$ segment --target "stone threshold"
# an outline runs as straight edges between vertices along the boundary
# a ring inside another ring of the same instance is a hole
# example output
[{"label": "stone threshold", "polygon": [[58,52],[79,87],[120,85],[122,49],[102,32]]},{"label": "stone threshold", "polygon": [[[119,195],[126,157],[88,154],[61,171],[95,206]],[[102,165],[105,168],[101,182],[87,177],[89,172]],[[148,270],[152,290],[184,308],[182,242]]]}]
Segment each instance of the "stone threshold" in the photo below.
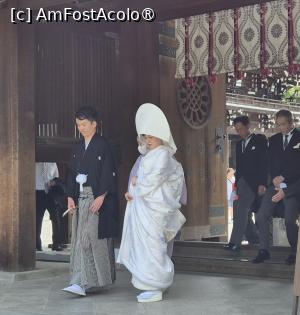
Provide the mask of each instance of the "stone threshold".
[{"label": "stone threshold", "polygon": [[0,284],[11,284],[19,281],[30,280],[43,279],[50,278],[63,275],[69,273],[69,265],[65,263],[58,263],[48,262],[36,261],[36,269],[28,271],[12,272],[8,272],[0,271]]}]

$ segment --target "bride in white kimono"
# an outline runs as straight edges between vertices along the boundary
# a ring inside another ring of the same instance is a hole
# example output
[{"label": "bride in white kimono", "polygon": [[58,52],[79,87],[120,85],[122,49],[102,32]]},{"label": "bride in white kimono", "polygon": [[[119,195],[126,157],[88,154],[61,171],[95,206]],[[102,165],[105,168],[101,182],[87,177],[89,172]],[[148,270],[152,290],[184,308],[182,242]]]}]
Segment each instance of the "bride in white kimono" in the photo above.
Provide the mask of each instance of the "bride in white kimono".
[{"label": "bride in white kimono", "polygon": [[141,158],[139,166],[135,185],[131,184],[127,196],[128,201],[124,221],[122,239],[117,262],[125,265],[132,275],[132,284],[138,289],[146,291],[137,296],[138,302],[149,302],[162,300],[162,293],[173,283],[174,267],[167,250],[168,244],[176,235],[186,220],[180,211],[180,200],[184,183],[184,175],[182,167],[173,156],[177,149],[173,140],[166,117],[158,107],[152,104],[144,104],[139,109],[136,116],[136,126],[138,135],[144,135],[147,145],[148,153]]}]

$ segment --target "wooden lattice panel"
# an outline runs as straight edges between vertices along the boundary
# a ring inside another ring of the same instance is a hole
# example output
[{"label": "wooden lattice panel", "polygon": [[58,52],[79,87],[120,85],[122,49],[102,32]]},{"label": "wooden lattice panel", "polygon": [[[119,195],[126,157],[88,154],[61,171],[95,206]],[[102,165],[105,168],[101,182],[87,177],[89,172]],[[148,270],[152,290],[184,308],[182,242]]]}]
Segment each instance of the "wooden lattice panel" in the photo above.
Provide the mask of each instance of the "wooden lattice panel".
[{"label": "wooden lattice panel", "polygon": [[198,129],[202,127],[208,120],[211,112],[212,103],[211,90],[210,86],[206,78],[202,77],[197,77],[192,85],[188,85],[185,80],[178,80],[178,95],[177,100],[179,111],[181,116],[188,126],[194,129]]}]

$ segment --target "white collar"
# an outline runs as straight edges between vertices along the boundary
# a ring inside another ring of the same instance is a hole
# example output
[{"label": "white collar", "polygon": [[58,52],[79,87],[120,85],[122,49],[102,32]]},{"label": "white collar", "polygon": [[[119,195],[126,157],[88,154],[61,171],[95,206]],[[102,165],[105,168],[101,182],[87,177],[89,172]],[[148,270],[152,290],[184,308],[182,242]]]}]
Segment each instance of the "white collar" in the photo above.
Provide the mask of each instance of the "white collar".
[{"label": "white collar", "polygon": [[253,133],[251,133],[244,139],[241,140],[245,142],[246,142],[250,140],[250,139],[253,135]]},{"label": "white collar", "polygon": [[287,139],[290,140],[292,138],[294,130],[296,129],[294,127],[290,132],[286,134],[282,134],[283,140]]}]

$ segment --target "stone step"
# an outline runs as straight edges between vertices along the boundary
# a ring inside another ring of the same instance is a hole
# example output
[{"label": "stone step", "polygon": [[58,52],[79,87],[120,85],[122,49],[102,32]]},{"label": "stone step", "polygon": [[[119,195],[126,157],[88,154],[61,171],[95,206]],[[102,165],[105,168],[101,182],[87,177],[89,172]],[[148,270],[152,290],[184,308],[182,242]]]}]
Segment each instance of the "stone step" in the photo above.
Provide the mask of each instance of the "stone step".
[{"label": "stone step", "polygon": [[208,273],[220,274],[225,275],[232,275],[258,278],[256,277],[279,279],[293,280],[294,272],[294,267],[285,265],[281,263],[272,262],[268,262],[261,264],[254,264],[248,261],[242,261],[227,259],[206,258],[202,257],[179,257],[173,256],[172,259],[174,263],[176,271],[185,272]]},{"label": "stone step", "polygon": [[[36,252],[36,259],[37,261],[46,262],[56,262],[69,263],[70,261],[70,249],[69,247],[61,251],[53,251],[49,250],[39,251]],[[118,270],[122,270],[124,269],[122,265],[116,264],[116,269]],[[119,256],[118,255],[119,249],[117,248],[115,248],[115,257]]]},{"label": "stone step", "polygon": [[65,249],[62,251],[54,251],[50,250],[38,251],[36,253],[36,260],[39,261],[58,262],[63,262],[67,263],[70,262],[70,251],[69,249]]},{"label": "stone step", "polygon": [[[252,277],[261,277],[279,279],[293,279],[294,271],[294,267],[285,265],[284,262],[289,253],[289,248],[283,247],[272,247],[270,251],[273,259],[262,264],[253,264],[251,261],[257,253],[258,248],[254,246],[243,246],[239,253],[233,253],[223,249],[224,243],[204,242],[198,242],[176,241],[174,245],[173,259],[176,271],[185,272],[214,273]],[[37,260],[42,261],[65,262],[69,262],[70,258],[70,250],[66,249],[61,252],[49,251],[37,252]],[[116,257],[118,254],[118,250],[116,247],[115,251]]]},{"label": "stone step", "polygon": [[[258,250],[258,246],[248,245],[242,245],[240,252],[234,252],[226,250],[224,248],[225,243],[206,242],[192,241],[175,241],[173,255],[178,256],[202,257],[221,258],[233,258],[251,260],[257,255]],[[283,261],[286,259],[290,252],[290,247],[285,247],[273,246],[270,248],[271,258],[276,260]]]},{"label": "stone step", "polygon": [[292,280],[294,275],[294,266],[289,266],[284,263],[284,261],[289,254],[289,248],[283,247],[272,247],[270,250],[272,256],[270,260],[260,264],[254,264],[250,261],[257,255],[258,248],[254,246],[243,246],[240,252],[234,253],[223,249],[224,243],[200,242],[188,242],[176,241],[174,245],[174,250],[172,259],[174,262],[176,271],[185,272],[213,273],[252,277],[259,277]]},{"label": "stone step", "polygon": [[[62,251],[55,251],[49,250],[37,251],[36,254],[36,260],[39,261],[47,261],[52,262],[50,261],[57,262],[64,262],[69,263],[70,261],[70,248],[68,247]],[[119,249],[117,248],[115,248],[115,257],[119,256],[118,255]]]}]

